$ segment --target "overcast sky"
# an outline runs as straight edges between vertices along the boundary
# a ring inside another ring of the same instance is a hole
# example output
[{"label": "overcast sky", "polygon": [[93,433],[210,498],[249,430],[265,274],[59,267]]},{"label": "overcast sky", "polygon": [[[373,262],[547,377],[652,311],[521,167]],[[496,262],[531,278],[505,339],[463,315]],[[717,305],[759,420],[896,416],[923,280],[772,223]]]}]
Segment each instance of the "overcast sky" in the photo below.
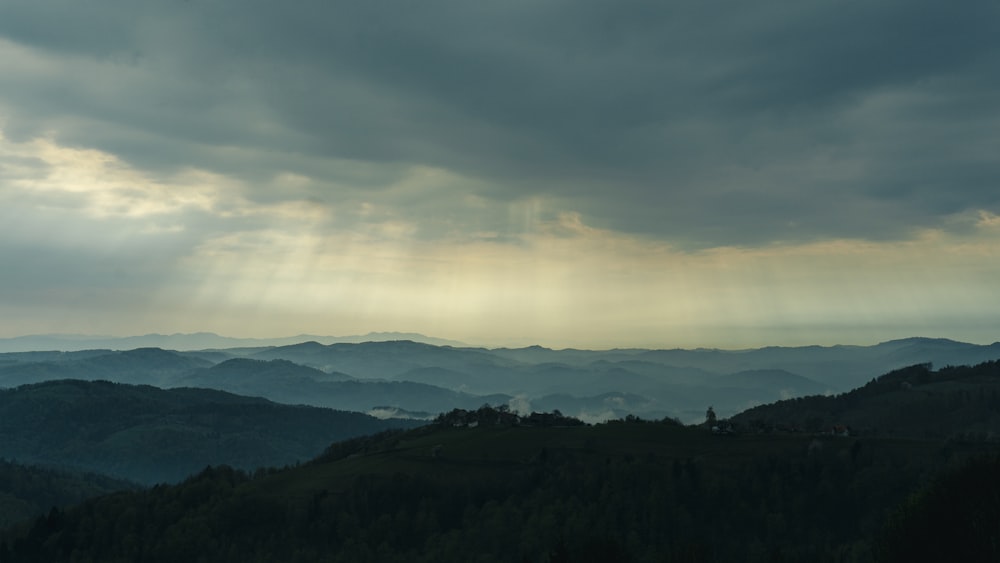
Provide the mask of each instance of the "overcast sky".
[{"label": "overcast sky", "polygon": [[332,1],[328,0],[4,0],[0,5],[0,336],[55,332],[114,334],[211,331],[234,336],[339,335],[381,331],[412,331],[479,344],[538,343],[556,347],[705,346],[865,343],[921,334],[990,344],[1000,334],[1000,2],[980,0],[952,4],[922,0],[776,0],[760,3],[731,0]]}]

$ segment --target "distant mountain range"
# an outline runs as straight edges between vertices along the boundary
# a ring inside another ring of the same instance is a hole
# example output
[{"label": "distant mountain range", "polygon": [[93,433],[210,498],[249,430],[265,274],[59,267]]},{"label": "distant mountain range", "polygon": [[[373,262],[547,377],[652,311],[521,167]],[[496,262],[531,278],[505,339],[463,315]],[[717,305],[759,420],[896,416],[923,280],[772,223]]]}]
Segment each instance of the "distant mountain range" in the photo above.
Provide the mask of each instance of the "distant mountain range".
[{"label": "distant mountain range", "polygon": [[688,423],[700,419],[710,404],[721,417],[781,399],[815,395],[834,395],[857,387],[884,373],[914,364],[970,365],[1000,358],[1000,343],[984,346],[942,339],[912,338],[869,346],[777,347],[733,351],[709,349],[683,350],[616,349],[612,350],[554,350],[542,347],[487,349],[402,340],[354,343],[306,341],[289,345],[222,348],[181,351],[147,348],[124,350],[33,351],[0,353],[0,388],[58,379],[104,380],[162,387],[202,387],[267,398],[274,401],[364,412],[437,413],[452,409],[506,403],[519,410],[556,409],[590,422],[633,414],[648,418],[676,417]]},{"label": "distant mountain range", "polygon": [[323,344],[399,340],[409,340],[443,346],[467,346],[468,344],[453,340],[431,337],[416,333],[392,332],[373,332],[363,335],[337,336],[301,335],[276,338],[239,338],[223,336],[208,332],[196,333],[154,334],[122,337],[100,335],[56,334],[29,335],[9,338],[0,338],[0,352],[55,351],[79,351],[95,349],[123,350],[147,347],[155,347],[182,351],[248,347],[264,347],[290,345],[307,341],[315,341]]}]

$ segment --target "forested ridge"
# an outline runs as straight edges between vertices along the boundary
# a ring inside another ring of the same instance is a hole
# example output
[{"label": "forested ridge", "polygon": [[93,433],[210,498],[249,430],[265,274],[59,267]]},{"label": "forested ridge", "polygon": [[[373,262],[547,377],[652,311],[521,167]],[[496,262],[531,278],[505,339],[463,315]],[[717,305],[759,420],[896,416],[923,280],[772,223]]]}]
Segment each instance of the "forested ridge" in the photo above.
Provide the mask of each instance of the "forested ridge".
[{"label": "forested ridge", "polygon": [[130,385],[100,381],[56,380],[0,391],[0,456],[26,463],[61,466],[104,473],[150,485],[160,482],[177,482],[208,465],[226,464],[250,471],[259,466],[292,464],[313,458],[333,441],[377,432],[389,428],[412,428],[419,423],[403,420],[381,420],[359,413],[279,404],[260,398],[239,396],[216,390],[183,388],[166,390],[146,385]]},{"label": "forested ridge", "polygon": [[835,426],[848,426],[854,435],[903,437],[947,440],[1000,441],[1000,361],[991,361],[972,366],[947,366],[935,371],[930,364],[919,364],[887,373],[854,390],[838,395],[799,397],[751,408],[733,417],[730,421],[749,431],[783,428],[807,432],[821,432]]},{"label": "forested ridge", "polygon": [[[889,430],[844,436],[778,427],[758,427],[733,433],[717,431],[721,422],[686,427],[672,420],[644,421],[635,417],[593,426],[580,425],[556,414],[523,419],[502,408],[485,407],[476,411],[452,411],[425,428],[391,432],[336,443],[313,462],[280,470],[239,471],[228,467],[208,468],[180,484],[95,498],[68,510],[58,510],[6,532],[0,540],[0,561],[213,561],[518,561],[537,562],[582,561],[688,562],[717,561],[939,561],[950,545],[968,561],[994,561],[1000,538],[997,444],[989,435],[957,429],[946,436],[893,436]],[[897,389],[920,390],[925,386],[977,381],[987,399],[997,376],[995,362],[970,368],[933,370],[925,366],[887,374],[860,391],[863,397],[886,397],[890,406]],[[922,545],[933,541],[944,545],[936,551]]]}]

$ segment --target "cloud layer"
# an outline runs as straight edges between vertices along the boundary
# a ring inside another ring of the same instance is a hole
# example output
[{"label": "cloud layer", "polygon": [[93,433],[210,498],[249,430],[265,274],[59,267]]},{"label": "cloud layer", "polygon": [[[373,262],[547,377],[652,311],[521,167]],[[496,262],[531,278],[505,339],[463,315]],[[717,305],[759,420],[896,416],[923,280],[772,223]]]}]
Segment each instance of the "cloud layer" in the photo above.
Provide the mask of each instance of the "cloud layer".
[{"label": "cloud layer", "polygon": [[[762,6],[733,1],[515,2],[488,4],[452,1],[355,3],[310,1],[156,0],[141,3],[8,0],[0,8],[0,231],[0,259],[19,266],[0,274],[10,313],[27,314],[33,303],[121,305],[122,317],[148,308],[151,320],[187,295],[223,316],[238,308],[307,313],[317,300],[367,329],[440,329],[459,339],[491,315],[530,318],[538,333],[570,330],[589,314],[616,325],[664,331],[666,315],[691,325],[730,322],[742,325],[820,322],[842,311],[904,326],[923,308],[901,300],[847,297],[843,287],[910,287],[914,300],[944,299],[936,308],[976,311],[970,300],[986,291],[996,270],[977,261],[998,245],[1000,155],[1000,4],[974,0],[958,8],[928,1],[772,2]],[[924,264],[909,279],[898,279],[902,259]],[[963,275],[925,272],[929,261],[948,264]],[[455,325],[426,323],[443,315],[475,319]],[[843,271],[854,271],[866,285],[849,281]]]}]

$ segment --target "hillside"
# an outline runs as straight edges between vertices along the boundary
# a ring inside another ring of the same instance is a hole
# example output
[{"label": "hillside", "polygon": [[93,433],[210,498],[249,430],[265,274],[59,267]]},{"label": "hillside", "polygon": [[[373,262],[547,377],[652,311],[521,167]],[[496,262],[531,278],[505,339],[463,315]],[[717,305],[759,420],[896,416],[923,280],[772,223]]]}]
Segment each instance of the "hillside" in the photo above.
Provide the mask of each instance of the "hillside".
[{"label": "hillside", "polygon": [[354,440],[336,445],[314,463],[253,476],[226,468],[209,469],[179,485],[101,498],[41,520],[8,538],[8,561],[65,560],[72,551],[79,560],[108,561],[303,561],[693,561],[870,561],[872,543],[892,509],[932,474],[991,448],[969,443],[945,448],[941,443],[881,438],[849,439],[786,435],[716,436],[704,429],[668,423],[622,422],[589,427],[439,426]]},{"label": "hillside", "polygon": [[209,465],[225,464],[249,470],[264,466],[277,466],[309,460],[335,441],[388,429],[415,426],[413,421],[381,420],[362,414],[309,407],[281,405],[266,400],[203,389],[163,389],[98,381],[60,380],[0,391],[0,457],[31,463],[64,466],[109,474],[144,483],[175,482]]},{"label": "hillside", "polygon": [[252,357],[260,359],[285,359],[327,371],[339,371],[361,378],[388,378],[411,369],[430,366],[477,373],[483,375],[498,373],[516,364],[498,357],[488,351],[440,346],[405,340],[396,341],[353,343],[336,343],[325,346],[315,342],[273,348],[256,353]]},{"label": "hillside", "polygon": [[934,371],[929,365],[917,365],[887,373],[852,391],[835,396],[814,396],[798,398],[752,408],[732,417],[732,422],[747,428],[795,428],[810,432],[822,431],[837,425],[849,427],[857,435],[885,435],[918,438],[949,439],[1000,440],[1000,361],[990,361],[971,367],[947,367]]},{"label": "hillside", "polygon": [[[258,351],[252,357],[264,359],[285,359],[327,371],[334,370],[360,378],[379,378],[400,381],[414,378],[420,382],[473,395],[508,394],[528,402],[562,396],[568,398],[564,405],[553,407],[583,418],[595,418],[601,414],[617,417],[633,414],[650,418],[669,416],[695,421],[709,404],[721,414],[731,415],[758,404],[766,404],[782,398],[847,391],[889,371],[918,363],[941,365],[975,364],[1000,358],[1000,343],[984,346],[942,339],[910,338],[868,346],[833,346],[771,347],[743,350],[654,350],[632,349],[600,350],[554,350],[538,346],[517,349],[453,348],[405,341],[323,345],[315,342]],[[634,410],[618,408],[601,400],[608,392],[643,396],[648,400],[630,405]]]},{"label": "hillside", "polygon": [[412,381],[358,380],[344,373],[324,371],[280,359],[266,361],[239,358],[226,361],[207,369],[198,370],[173,380],[172,384],[225,390],[230,392],[264,397],[282,403],[299,404],[343,410],[369,412],[375,407],[388,405],[409,411],[427,411],[436,413],[460,407],[474,408],[488,402],[496,403],[509,401],[509,396],[479,396]]},{"label": "hillside", "polygon": [[741,350],[699,349],[671,349],[649,350],[640,349],[594,350],[554,350],[538,346],[516,349],[496,349],[489,352],[503,358],[534,364],[546,362],[582,366],[601,361],[612,363],[640,362],[677,369],[697,369],[720,375],[752,370],[783,370],[818,382],[835,391],[846,391],[861,385],[882,373],[920,363],[931,363],[935,365],[973,365],[988,361],[1000,359],[1000,341],[985,346],[937,338],[914,337],[884,342],[869,346],[846,345],[781,347],[775,346]]},{"label": "hillside", "polygon": [[[154,385],[169,385],[174,378],[200,368],[212,366],[210,361],[191,355],[155,348],[139,348],[125,351],[96,351],[69,353],[8,354],[2,356],[17,362],[0,367],[0,387],[15,387],[26,384],[59,379],[105,380],[123,383]],[[32,356],[42,358],[38,362]]]},{"label": "hillside", "polygon": [[134,483],[92,473],[78,472],[33,466],[28,466],[0,459],[0,530],[17,523],[47,513],[54,507],[64,508],[97,496],[124,490],[136,490],[140,487]]},{"label": "hillside", "polygon": [[[118,352],[114,351],[10,353],[0,356],[6,363],[0,365],[0,387],[12,388],[21,385],[62,379],[105,380],[120,383],[151,385],[163,388],[198,387],[267,398],[274,401],[365,413],[376,407],[387,405],[407,411],[428,411],[436,413],[458,407],[473,408],[488,402],[504,402],[510,397],[498,395],[476,395],[417,382],[374,379],[358,380],[350,375],[334,371],[325,371],[283,359],[266,360],[236,357],[232,353],[210,352],[181,352],[149,348]],[[304,343],[290,348],[300,351],[325,347],[317,343]],[[409,343],[431,350],[436,347]]]}]

